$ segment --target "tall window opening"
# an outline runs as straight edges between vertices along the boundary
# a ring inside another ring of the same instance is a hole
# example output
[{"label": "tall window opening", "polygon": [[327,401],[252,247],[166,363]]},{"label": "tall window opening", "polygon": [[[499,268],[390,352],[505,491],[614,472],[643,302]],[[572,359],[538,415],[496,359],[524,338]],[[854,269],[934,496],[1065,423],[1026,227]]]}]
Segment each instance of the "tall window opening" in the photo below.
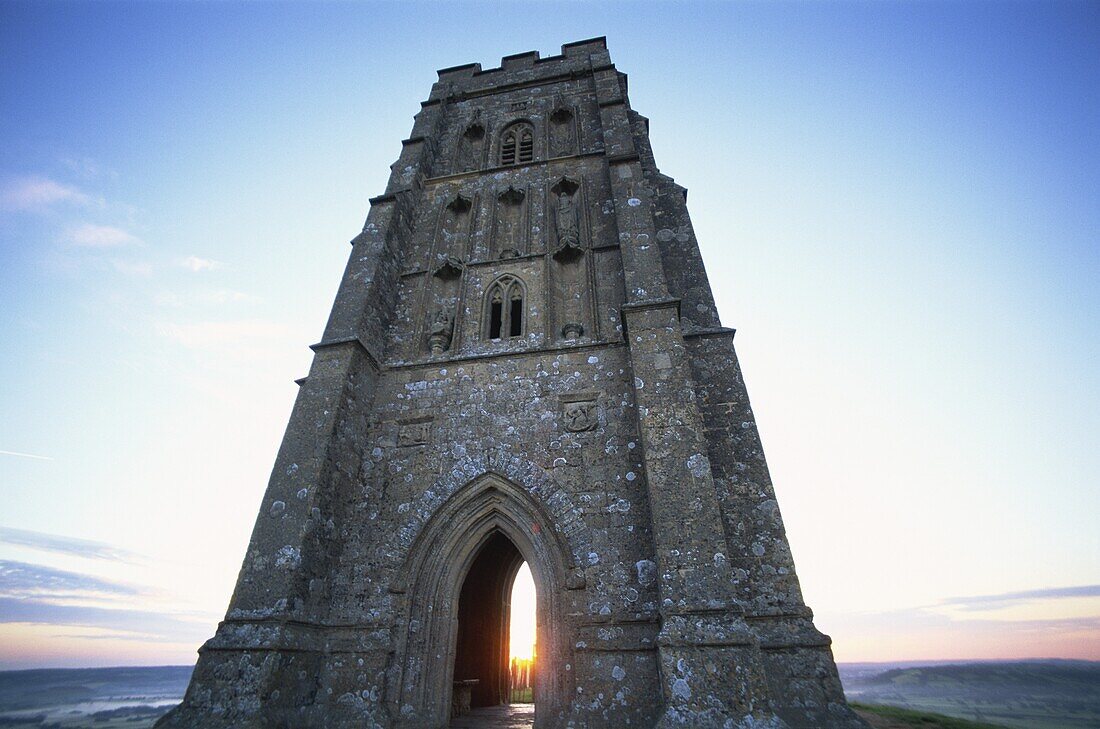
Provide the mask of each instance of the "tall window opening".
[{"label": "tall window opening", "polygon": [[523,308],[522,292],[516,291],[513,295],[511,302],[510,315],[509,337],[516,337],[521,336],[522,332]]},{"label": "tall window opening", "polygon": [[534,137],[533,128],[529,123],[522,122],[513,125],[506,129],[501,139],[500,156],[500,164],[505,166],[533,162],[534,146]]},{"label": "tall window opening", "polygon": [[487,295],[486,316],[486,335],[493,340],[522,337],[525,331],[525,293],[523,285],[517,278],[510,276],[503,276],[492,284]]},{"label": "tall window opening", "polygon": [[[491,339],[500,339],[503,319],[503,302],[495,295],[491,303],[490,324],[490,333],[489,335]],[[495,293],[499,296],[499,291]]]}]

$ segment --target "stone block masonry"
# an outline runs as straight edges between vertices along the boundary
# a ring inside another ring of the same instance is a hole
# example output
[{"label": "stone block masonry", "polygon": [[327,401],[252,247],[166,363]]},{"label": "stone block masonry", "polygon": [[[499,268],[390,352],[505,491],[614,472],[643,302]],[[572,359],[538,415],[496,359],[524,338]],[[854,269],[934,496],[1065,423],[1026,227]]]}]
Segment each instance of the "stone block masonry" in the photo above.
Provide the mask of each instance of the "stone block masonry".
[{"label": "stone block masonry", "polygon": [[476,706],[507,701],[509,588],[522,561],[530,565],[537,587],[536,728],[629,727],[864,727],[845,702],[827,638],[816,630],[803,600],[733,344],[733,330],[721,326],[686,207],[686,190],[658,171],[649,145],[647,120],[629,107],[626,76],[613,66],[603,38],[563,45],[561,55],[517,54],[490,70],[475,64],[441,70],[354,245],[331,315],[295,404],[224,622],[204,646],[184,702],[159,722],[158,727],[435,728],[449,725],[455,681],[463,681]]}]

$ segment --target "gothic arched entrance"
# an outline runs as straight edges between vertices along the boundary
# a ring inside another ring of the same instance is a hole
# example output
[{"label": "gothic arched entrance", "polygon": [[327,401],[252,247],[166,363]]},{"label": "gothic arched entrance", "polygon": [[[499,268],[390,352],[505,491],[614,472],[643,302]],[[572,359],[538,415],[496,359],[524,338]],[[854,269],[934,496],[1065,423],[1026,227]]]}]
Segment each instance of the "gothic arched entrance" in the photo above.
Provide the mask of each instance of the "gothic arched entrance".
[{"label": "gothic arched entrance", "polygon": [[399,659],[391,679],[399,683],[398,702],[392,709],[400,727],[445,727],[450,717],[455,681],[478,680],[471,697],[472,706],[492,706],[508,701],[508,626],[510,591],[519,568],[527,562],[536,587],[536,620],[541,680],[535,685],[536,726],[550,726],[568,707],[572,676],[569,664],[570,628],[565,619],[568,576],[573,568],[571,553],[555,526],[555,520],[527,490],[496,474],[487,474],[457,489],[420,528],[403,568],[410,581],[402,594],[406,619],[395,651]]},{"label": "gothic arched entrance", "polygon": [[525,560],[510,539],[501,532],[495,532],[481,547],[473,562],[460,590],[452,690],[458,695],[468,692],[471,708],[493,706],[509,702],[510,620],[512,587],[517,573]]}]

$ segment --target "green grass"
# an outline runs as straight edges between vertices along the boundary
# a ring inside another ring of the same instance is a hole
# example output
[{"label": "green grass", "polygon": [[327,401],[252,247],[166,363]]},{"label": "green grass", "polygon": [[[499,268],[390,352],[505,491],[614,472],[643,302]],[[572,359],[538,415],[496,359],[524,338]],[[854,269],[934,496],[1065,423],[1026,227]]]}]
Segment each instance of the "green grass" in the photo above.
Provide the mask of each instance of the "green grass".
[{"label": "green grass", "polygon": [[852,707],[860,711],[889,719],[899,723],[923,729],[1006,729],[1001,725],[991,724],[960,719],[939,714],[910,710],[891,706],[851,703]]}]

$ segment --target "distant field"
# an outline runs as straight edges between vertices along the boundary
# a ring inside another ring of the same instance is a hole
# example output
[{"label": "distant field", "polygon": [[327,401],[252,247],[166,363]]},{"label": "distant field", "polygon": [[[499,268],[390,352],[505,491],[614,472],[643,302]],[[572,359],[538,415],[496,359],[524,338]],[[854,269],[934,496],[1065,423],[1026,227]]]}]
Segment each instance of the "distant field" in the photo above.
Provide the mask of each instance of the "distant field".
[{"label": "distant field", "polygon": [[[931,664],[841,664],[839,668],[848,698],[866,705],[859,710],[879,729],[985,729],[992,726],[1019,729],[1095,729],[1100,726],[1100,662],[1067,661]],[[0,673],[0,729],[147,729],[163,714],[182,699],[193,667],[143,667],[69,670],[51,669]]]},{"label": "distant field", "polygon": [[921,729],[1004,729],[1003,725],[976,722],[937,714],[894,707],[853,703],[853,707],[860,716],[870,723],[873,729],[909,729],[913,727]]},{"label": "distant field", "polygon": [[0,672],[0,728],[9,729],[147,729],[162,715],[181,700],[192,672],[192,666],[177,667],[98,668],[94,669],[52,669]]},{"label": "distant field", "polygon": [[879,664],[848,664],[839,666],[848,699],[867,704],[894,706],[1020,729],[1094,729],[1100,726],[1100,663],[1081,661],[1026,661],[890,667]]}]

